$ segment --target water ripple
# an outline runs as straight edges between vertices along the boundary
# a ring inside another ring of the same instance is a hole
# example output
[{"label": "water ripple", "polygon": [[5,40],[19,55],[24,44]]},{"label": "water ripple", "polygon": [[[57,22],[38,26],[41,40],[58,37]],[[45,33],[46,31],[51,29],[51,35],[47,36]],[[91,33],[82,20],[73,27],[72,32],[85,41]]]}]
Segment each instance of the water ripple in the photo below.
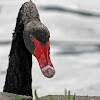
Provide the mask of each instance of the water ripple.
[{"label": "water ripple", "polygon": [[6,45],[11,44],[11,41],[9,40],[5,41],[0,41],[0,45]]},{"label": "water ripple", "polygon": [[77,9],[78,10],[74,9],[71,9],[66,7],[66,8],[59,6],[40,6],[39,8],[46,11],[55,11],[68,13],[77,14],[82,16],[95,17],[100,17],[100,14],[99,13],[91,12],[85,10],[81,10]]}]

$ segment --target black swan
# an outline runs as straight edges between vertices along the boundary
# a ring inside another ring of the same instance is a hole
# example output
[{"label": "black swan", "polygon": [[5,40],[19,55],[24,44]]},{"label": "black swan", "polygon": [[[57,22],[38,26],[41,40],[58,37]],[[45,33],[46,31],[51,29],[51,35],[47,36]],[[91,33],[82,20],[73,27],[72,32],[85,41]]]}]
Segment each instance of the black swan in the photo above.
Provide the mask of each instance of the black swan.
[{"label": "black swan", "polygon": [[48,77],[49,78],[53,77],[54,73],[55,75],[55,70],[52,63],[50,59],[50,46],[49,42],[50,34],[47,28],[44,24],[41,23],[39,16],[38,11],[35,5],[32,1],[31,1],[23,4],[19,11],[19,13],[17,19],[15,30],[13,34],[13,38],[10,52],[9,57],[9,63],[7,71],[6,79],[3,91],[6,92],[18,94],[23,95],[32,96],[32,85],[31,87],[32,79],[31,75],[32,61],[32,54],[36,57],[39,63],[40,68],[44,76]]}]

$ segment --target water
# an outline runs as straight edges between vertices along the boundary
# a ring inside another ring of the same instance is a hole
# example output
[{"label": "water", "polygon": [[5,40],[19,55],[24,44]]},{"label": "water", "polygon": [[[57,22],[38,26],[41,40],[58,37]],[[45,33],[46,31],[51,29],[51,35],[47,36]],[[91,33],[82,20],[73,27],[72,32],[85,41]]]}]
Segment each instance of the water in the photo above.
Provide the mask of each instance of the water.
[{"label": "water", "polygon": [[[52,2],[49,0],[34,0],[35,4],[36,4],[40,14],[41,21],[49,28],[51,35],[50,41],[51,43],[51,59],[54,65],[56,70],[56,74],[52,79],[48,79],[43,76],[39,68],[38,62],[37,61],[35,57],[33,57],[33,66],[32,70],[33,82],[32,84],[33,90],[33,93],[36,88],[39,96],[42,96],[52,94],[64,94],[64,89],[71,90],[72,95],[74,92],[78,95],[90,95],[94,96],[100,95],[99,89],[100,83],[99,76],[100,78],[100,16],[99,18],[100,12],[100,5],[99,7],[100,1],[98,0],[86,0],[80,2],[80,0],[60,0],[62,1],[54,0]],[[4,90],[3,89],[4,83],[5,81],[6,71],[8,64],[8,57],[10,50],[11,45],[12,35],[15,25],[16,19],[19,9],[23,3],[27,1],[28,0],[19,0],[21,1],[15,0],[9,0],[9,2],[6,0],[1,0],[0,3],[0,91]]]}]

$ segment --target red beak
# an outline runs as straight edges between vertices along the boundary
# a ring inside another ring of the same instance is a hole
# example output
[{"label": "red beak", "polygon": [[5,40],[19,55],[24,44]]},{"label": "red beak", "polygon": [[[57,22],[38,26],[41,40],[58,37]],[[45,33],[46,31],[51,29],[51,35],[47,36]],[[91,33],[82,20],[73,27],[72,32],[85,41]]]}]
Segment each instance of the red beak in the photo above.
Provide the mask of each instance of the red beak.
[{"label": "red beak", "polygon": [[33,39],[35,45],[35,49],[34,54],[37,59],[39,63],[40,68],[44,76],[50,78],[54,76],[55,72],[55,70],[52,63],[50,59],[50,46],[49,39],[47,42],[45,46],[40,43],[42,42],[40,42],[34,38]]}]

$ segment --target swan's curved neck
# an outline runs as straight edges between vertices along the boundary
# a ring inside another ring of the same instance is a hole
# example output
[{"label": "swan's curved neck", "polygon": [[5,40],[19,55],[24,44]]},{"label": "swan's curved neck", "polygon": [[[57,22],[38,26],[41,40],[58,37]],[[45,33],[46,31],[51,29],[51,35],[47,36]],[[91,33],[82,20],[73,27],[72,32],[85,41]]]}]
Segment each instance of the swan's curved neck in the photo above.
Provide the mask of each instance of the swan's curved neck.
[{"label": "swan's curved neck", "polygon": [[24,3],[20,9],[17,19],[17,21],[15,31],[13,34],[13,37],[11,49],[9,57],[9,63],[7,71],[6,79],[4,89],[4,90],[2,91],[7,92],[18,94],[32,96],[32,85],[31,87],[32,79],[31,75],[32,61],[32,55],[27,49],[25,46],[23,38],[23,34],[24,26],[29,22],[32,20],[40,21],[38,11],[36,8],[35,4],[34,4],[31,2],[28,2]]},{"label": "swan's curved neck", "polygon": [[[31,87],[32,79],[31,75],[32,61],[32,55],[27,49],[25,46],[24,42],[23,37],[24,24],[21,18],[23,17],[19,16],[18,16],[16,25],[15,32],[13,34],[13,38],[10,52],[9,59],[9,63],[7,71],[6,79],[4,89],[3,91],[6,92],[18,94],[23,95],[32,96],[32,85]],[[20,16],[20,13],[19,14]]]},{"label": "swan's curved neck", "polygon": [[4,90],[2,91],[7,92],[18,94],[32,96],[32,88],[31,84],[32,80],[31,74],[32,62],[32,57],[31,53],[27,50],[23,41],[19,39],[19,41],[17,41],[15,40],[17,39],[13,40],[11,49],[9,57],[9,65],[7,71],[6,79],[4,89]]}]

